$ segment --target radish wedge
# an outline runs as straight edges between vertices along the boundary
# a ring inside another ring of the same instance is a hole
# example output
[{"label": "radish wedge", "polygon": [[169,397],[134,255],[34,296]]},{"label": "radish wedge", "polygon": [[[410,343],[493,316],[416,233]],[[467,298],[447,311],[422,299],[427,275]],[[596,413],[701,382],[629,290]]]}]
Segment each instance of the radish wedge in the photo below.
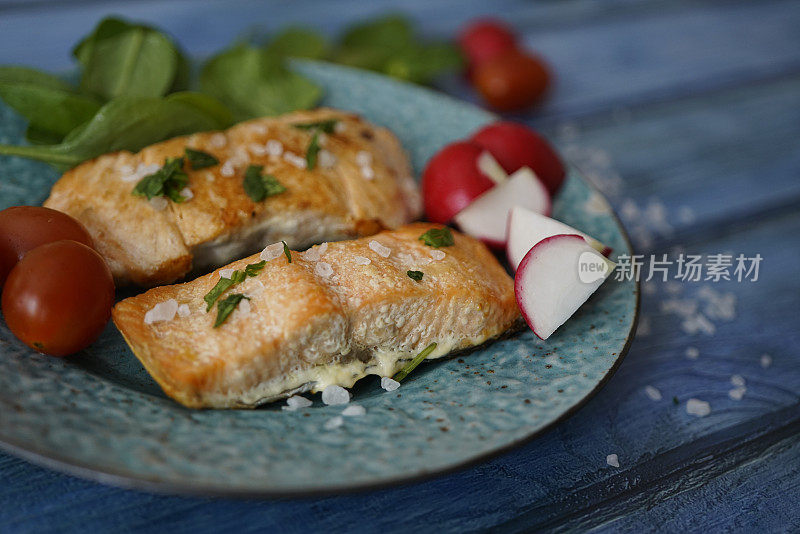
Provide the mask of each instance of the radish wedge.
[{"label": "radish wedge", "polygon": [[462,231],[485,242],[491,246],[503,248],[506,242],[506,229],[509,213],[514,206],[519,205],[538,213],[545,215],[549,214],[551,207],[551,200],[546,188],[531,170],[526,167],[515,172],[504,182],[490,189],[478,197],[470,204],[456,215],[454,219]]},{"label": "radish wedge", "polygon": [[506,252],[511,268],[515,271],[525,255],[532,247],[545,238],[560,234],[573,234],[582,236],[588,244],[606,256],[610,254],[612,249],[588,235],[564,223],[519,206],[514,206],[510,212],[508,220]]},{"label": "radish wedge", "polygon": [[525,256],[520,264],[515,277],[515,297],[523,317],[536,335],[544,341],[559,327],[577,311],[580,306],[592,295],[613,271],[616,265],[586,243],[582,236],[561,234],[546,238],[535,245]]},{"label": "radish wedge", "polygon": [[489,151],[484,150],[478,158],[477,165],[480,172],[492,180],[496,184],[498,185],[504,182],[508,179],[508,175],[502,167],[492,155]]}]

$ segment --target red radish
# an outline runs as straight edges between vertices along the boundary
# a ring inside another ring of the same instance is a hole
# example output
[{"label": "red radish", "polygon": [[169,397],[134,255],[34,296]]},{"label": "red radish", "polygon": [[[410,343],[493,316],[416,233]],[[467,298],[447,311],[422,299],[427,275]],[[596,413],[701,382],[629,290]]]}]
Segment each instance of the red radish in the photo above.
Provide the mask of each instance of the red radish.
[{"label": "red radish", "polygon": [[559,234],[544,239],[534,246],[525,256],[520,264],[515,277],[515,294],[517,303],[526,322],[538,337],[545,340],[559,327],[577,311],[580,306],[592,295],[613,271],[616,265],[587,244],[583,236]]},{"label": "red radish", "polygon": [[511,210],[508,217],[506,253],[511,267],[515,271],[525,255],[532,247],[545,238],[560,234],[576,234],[582,236],[590,246],[607,256],[611,253],[612,249],[595,239],[582,232],[575,229],[564,223],[519,206],[515,206]]},{"label": "red radish", "polygon": [[462,30],[458,38],[459,45],[471,68],[472,67],[516,48],[516,38],[511,29],[506,23],[496,19],[485,18],[474,21]]},{"label": "red radish", "polygon": [[492,155],[489,151],[484,150],[479,157],[477,163],[479,171],[491,179],[494,183],[499,185],[508,179],[508,175],[502,167]]},{"label": "red radish", "polygon": [[551,207],[549,194],[546,189],[531,170],[527,168],[522,168],[509,177],[507,181],[493,188],[474,200],[471,204],[456,215],[454,219],[463,232],[480,239],[491,246],[502,248],[506,242],[506,230],[509,213],[514,206],[520,205],[526,208],[542,214],[549,214]]},{"label": "red radish", "polygon": [[466,141],[460,141],[448,145],[442,149],[429,161],[422,178],[422,189],[426,214],[429,221],[446,224],[459,212],[466,207],[476,198],[494,186],[495,182],[481,172],[478,167],[478,160],[483,150],[476,144]]},{"label": "red radish", "polygon": [[532,129],[522,124],[504,121],[499,121],[481,129],[472,136],[471,141],[492,153],[492,154],[508,174],[522,167],[530,167],[543,182],[553,196],[561,186],[566,175],[565,168],[559,156],[545,139]]}]

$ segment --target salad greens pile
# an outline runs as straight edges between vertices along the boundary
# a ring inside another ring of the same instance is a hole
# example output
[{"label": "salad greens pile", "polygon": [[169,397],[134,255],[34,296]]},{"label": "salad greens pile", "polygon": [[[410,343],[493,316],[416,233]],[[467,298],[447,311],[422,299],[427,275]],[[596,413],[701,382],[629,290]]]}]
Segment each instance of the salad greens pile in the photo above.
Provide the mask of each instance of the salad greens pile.
[{"label": "salad greens pile", "polygon": [[460,53],[450,43],[425,43],[416,38],[410,21],[400,16],[387,16],[351,27],[334,43],[309,28],[289,27],[261,46],[239,43],[211,57],[200,68],[195,84],[190,63],[177,45],[164,33],[147,25],[134,24],[115,18],[106,18],[71,51],[79,66],[79,78],[76,84],[37,70],[20,66],[0,66],[0,99],[28,120],[25,146],[0,145],[0,155],[12,155],[43,161],[64,170],[96,156],[118,150],[138,151],[143,147],[173,137],[201,131],[224,129],[241,120],[311,108],[322,98],[322,87],[290,69],[286,58],[321,59],[376,71],[417,83],[429,83],[438,73],[461,66]]}]

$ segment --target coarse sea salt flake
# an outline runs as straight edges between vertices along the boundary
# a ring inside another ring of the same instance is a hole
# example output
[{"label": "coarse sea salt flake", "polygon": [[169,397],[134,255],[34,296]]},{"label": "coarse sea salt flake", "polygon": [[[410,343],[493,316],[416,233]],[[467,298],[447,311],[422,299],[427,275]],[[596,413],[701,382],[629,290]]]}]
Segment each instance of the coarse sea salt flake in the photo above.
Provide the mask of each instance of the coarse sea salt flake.
[{"label": "coarse sea salt flake", "polygon": [[354,258],[354,262],[359,265],[368,265],[372,262],[371,261],[370,259],[362,256],[355,256]]},{"label": "coarse sea salt flake", "polygon": [[230,279],[232,276],[235,269],[231,268],[220,269],[219,274],[220,278]]},{"label": "coarse sea salt flake", "polygon": [[184,198],[185,201],[191,200],[194,196],[194,195],[190,188],[186,187],[180,191],[180,195]]},{"label": "coarse sea salt flake", "polygon": [[337,385],[329,385],[322,391],[322,400],[325,405],[341,405],[348,404],[350,400],[350,393],[344,388]]},{"label": "coarse sea salt flake", "polygon": [[747,388],[742,386],[731,389],[728,393],[729,397],[733,400],[737,401],[741,400],[746,392]]},{"label": "coarse sea salt flake", "polygon": [[394,391],[400,387],[400,382],[396,381],[390,377],[381,377],[380,386],[385,390],[390,392]]},{"label": "coarse sea salt flake", "polygon": [[311,400],[299,395],[295,395],[290,397],[286,401],[286,406],[282,406],[282,410],[289,411],[294,411],[312,406],[314,404]]},{"label": "coarse sea salt flake", "polygon": [[620,466],[617,454],[611,454],[607,455],[606,460],[607,464],[618,469]]},{"label": "coarse sea salt flake", "polygon": [[368,166],[372,164],[372,154],[366,151],[361,151],[357,152],[355,159],[358,166],[364,167]]},{"label": "coarse sea salt flake", "polygon": [[260,259],[263,260],[270,261],[279,257],[284,251],[282,242],[278,242],[270,245],[264,248],[260,254]]},{"label": "coarse sea salt flake", "polygon": [[328,248],[328,242],[323,242],[316,249],[319,255],[319,257],[321,257],[327,252]]},{"label": "coarse sea salt flake", "polygon": [[432,259],[438,261],[442,260],[446,257],[446,253],[444,251],[438,250],[434,250],[430,252],[430,255]]},{"label": "coarse sea salt flake", "polygon": [[159,322],[169,321],[173,319],[178,310],[179,305],[175,299],[171,299],[157,304],[145,314],[144,319],[145,324],[151,324]]},{"label": "coarse sea salt flake", "polygon": [[283,153],[284,149],[283,145],[280,141],[276,140],[268,140],[265,146],[267,154],[271,156],[280,157]]},{"label": "coarse sea salt flake", "polygon": [[129,174],[133,174],[134,170],[133,166],[129,165],[124,165],[119,168],[120,173],[124,175]]},{"label": "coarse sea salt flake", "polygon": [[649,385],[644,388],[645,393],[650,399],[654,401],[658,401],[662,399],[662,395],[659,389],[658,389],[653,386]]},{"label": "coarse sea salt flake", "polygon": [[694,415],[698,417],[704,417],[708,415],[711,411],[710,405],[708,402],[693,398],[690,398],[686,404],[686,412],[690,415]]},{"label": "coarse sea salt flake", "polygon": [[372,250],[380,256],[386,258],[391,254],[391,249],[383,245],[379,242],[375,240],[371,240],[368,245],[371,250]]},{"label": "coarse sea salt flake", "polygon": [[327,421],[323,426],[325,430],[333,430],[338,428],[342,426],[344,421],[342,416],[335,416]]},{"label": "coarse sea salt flake", "polygon": [[265,145],[263,145],[256,143],[254,143],[249,145],[249,149],[254,155],[258,156],[262,156],[266,154],[267,154],[267,149]]},{"label": "coarse sea salt flake", "polygon": [[152,208],[158,211],[164,210],[168,206],[168,202],[166,198],[162,196],[157,196],[159,197],[154,197],[150,199],[149,203]]},{"label": "coarse sea salt flake", "polygon": [[366,410],[363,406],[359,405],[348,405],[343,411],[341,415],[348,417],[353,417],[362,416],[366,414]]},{"label": "coarse sea salt flake", "polygon": [[306,159],[299,156],[290,151],[286,151],[283,155],[283,159],[292,165],[300,169],[305,169],[307,165]]},{"label": "coarse sea salt flake", "polygon": [[191,314],[191,310],[187,304],[182,304],[178,306],[177,312],[178,316],[183,317],[187,317]]},{"label": "coarse sea salt flake", "polygon": [[361,167],[361,171],[362,177],[366,179],[367,180],[371,180],[375,178],[375,173],[373,168],[369,166],[363,166],[365,167]]},{"label": "coarse sea salt flake", "polygon": [[227,144],[227,140],[226,136],[222,133],[218,133],[213,134],[210,138],[209,143],[213,148],[222,148]]},{"label": "coarse sea salt flake", "polygon": [[325,262],[321,261],[315,264],[315,273],[319,276],[326,278],[330,277],[334,273],[333,269],[331,265]]},{"label": "coarse sea salt flake", "polygon": [[246,314],[250,313],[251,309],[250,299],[242,299],[239,303],[236,310],[239,314]]},{"label": "coarse sea salt flake", "polygon": [[220,174],[225,177],[232,177],[235,173],[235,167],[231,161],[225,161],[220,169]]},{"label": "coarse sea salt flake", "polygon": [[333,168],[336,164],[338,158],[329,151],[324,149],[319,152],[318,156],[318,160],[321,167],[326,168]]}]

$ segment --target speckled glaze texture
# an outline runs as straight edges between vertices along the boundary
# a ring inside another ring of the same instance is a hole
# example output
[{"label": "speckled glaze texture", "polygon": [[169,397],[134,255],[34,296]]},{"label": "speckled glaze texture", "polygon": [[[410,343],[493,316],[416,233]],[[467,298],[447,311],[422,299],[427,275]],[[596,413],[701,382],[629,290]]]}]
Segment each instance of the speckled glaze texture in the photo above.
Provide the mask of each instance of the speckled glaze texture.
[{"label": "speckled glaze texture", "polygon": [[[366,416],[345,418],[342,427],[325,431],[325,423],[342,412],[343,406],[324,406],[316,395],[313,407],[292,412],[282,411],[279,404],[255,411],[191,411],[166,398],[133,356],[112,324],[98,342],[82,353],[64,361],[30,352],[0,321],[0,441],[19,454],[65,470],[119,484],[185,492],[271,495],[335,491],[379,485],[417,478],[472,462],[521,442],[563,418],[581,404],[603,383],[623,354],[636,319],[638,293],[634,283],[610,280],[545,343],[528,330],[455,358],[421,365],[396,392],[385,392],[373,376],[356,385],[352,401],[366,408]],[[370,120],[393,129],[410,153],[417,174],[431,155],[446,142],[465,136],[494,117],[486,112],[429,91],[370,74],[325,64],[303,63],[298,67],[326,87],[325,104],[361,113]],[[624,234],[604,200],[573,172],[555,203],[553,215],[612,246],[616,253],[630,253]],[[41,203],[58,174],[49,167],[13,158],[0,158],[0,207]],[[0,143],[19,142],[25,124],[8,109],[0,106]]]}]

